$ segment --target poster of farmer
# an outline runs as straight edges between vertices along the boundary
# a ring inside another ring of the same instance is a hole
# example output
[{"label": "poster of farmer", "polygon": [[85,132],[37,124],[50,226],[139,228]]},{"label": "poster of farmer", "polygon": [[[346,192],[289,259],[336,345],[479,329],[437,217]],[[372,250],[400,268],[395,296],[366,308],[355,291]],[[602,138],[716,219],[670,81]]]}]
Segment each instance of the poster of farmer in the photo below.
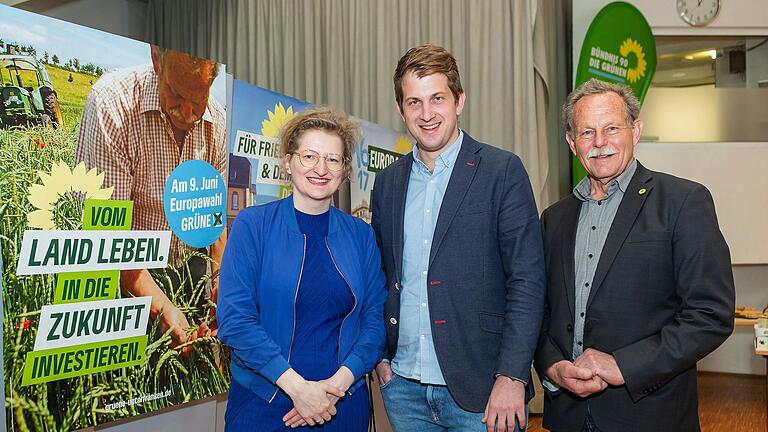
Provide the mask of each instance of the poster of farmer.
[{"label": "poster of farmer", "polygon": [[8,7],[2,6],[0,11],[5,23],[0,29],[0,241],[2,252],[3,369],[7,429],[19,431],[70,431],[98,425],[225,392],[229,384],[228,357],[218,339],[215,315],[218,286],[218,266],[226,241],[226,75],[222,64]]}]

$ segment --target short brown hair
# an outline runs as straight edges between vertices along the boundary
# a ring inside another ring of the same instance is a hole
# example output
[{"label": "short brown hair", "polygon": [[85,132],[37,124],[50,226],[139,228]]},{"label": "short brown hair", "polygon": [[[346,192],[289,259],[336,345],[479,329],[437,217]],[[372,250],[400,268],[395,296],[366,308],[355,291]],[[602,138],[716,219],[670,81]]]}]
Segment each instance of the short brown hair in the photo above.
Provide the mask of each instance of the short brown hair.
[{"label": "short brown hair", "polygon": [[430,44],[426,44],[409,49],[399,60],[393,77],[396,100],[398,107],[402,108],[403,97],[402,82],[404,76],[411,71],[419,78],[439,73],[444,74],[447,78],[448,85],[457,104],[460,95],[464,92],[460,81],[460,77],[455,57],[442,47]]},{"label": "short brown hair", "polygon": [[279,137],[281,153],[282,157],[297,152],[299,145],[299,140],[304,133],[311,130],[321,130],[339,137],[343,145],[343,158],[345,166],[345,176],[349,177],[351,170],[352,151],[361,134],[359,125],[350,119],[345,113],[335,111],[327,107],[321,106],[307,109],[299,112],[286,123],[281,130]]},{"label": "short brown hair", "polygon": [[627,122],[631,126],[639,116],[641,106],[639,101],[630,88],[624,84],[610,83],[593,78],[584,83],[569,94],[562,108],[563,125],[566,131],[573,139],[575,133],[573,121],[573,114],[576,103],[582,98],[587,96],[612,92],[621,97],[624,102]]}]

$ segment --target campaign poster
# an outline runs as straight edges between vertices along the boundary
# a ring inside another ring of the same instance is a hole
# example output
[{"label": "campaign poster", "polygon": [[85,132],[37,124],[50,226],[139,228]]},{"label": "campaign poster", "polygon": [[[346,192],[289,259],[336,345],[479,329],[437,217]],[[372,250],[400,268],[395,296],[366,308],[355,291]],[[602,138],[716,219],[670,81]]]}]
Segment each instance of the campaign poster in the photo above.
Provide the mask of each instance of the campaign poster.
[{"label": "campaign poster", "polygon": [[[234,80],[231,98],[232,107],[230,116],[229,171],[227,221],[229,227],[241,208],[265,203],[286,197],[291,193],[290,175],[285,172],[280,152],[278,135],[284,124],[298,112],[313,104],[241,81]],[[351,213],[370,223],[370,194],[375,178],[375,173],[383,169],[412,149],[412,142],[404,135],[367,121],[352,117],[361,127],[361,138],[353,149],[351,164],[353,169],[350,179]]]},{"label": "campaign poster", "polygon": [[2,252],[3,367],[7,431],[66,431],[86,428],[226,392],[230,380],[227,354],[216,337],[215,309],[218,286],[218,265],[226,240],[226,76],[221,64],[12,8],[1,6],[0,35],[0,241]]},{"label": "campaign poster", "polygon": [[369,223],[371,222],[371,212],[370,205],[371,191],[375,182],[376,173],[384,169],[404,155],[412,151],[413,142],[405,135],[366,121],[360,121],[363,133],[362,139],[354,146],[352,158],[352,175],[350,180],[351,208],[351,214],[364,220]]},{"label": "campaign poster", "polygon": [[233,80],[231,98],[232,112],[229,118],[230,123],[229,142],[229,165],[227,223],[230,228],[239,210],[248,206],[262,204],[284,198],[291,194],[291,186],[290,175],[285,172],[283,161],[280,154],[279,133],[284,124],[298,112],[313,105],[307,102],[274,92],[243,81]]}]

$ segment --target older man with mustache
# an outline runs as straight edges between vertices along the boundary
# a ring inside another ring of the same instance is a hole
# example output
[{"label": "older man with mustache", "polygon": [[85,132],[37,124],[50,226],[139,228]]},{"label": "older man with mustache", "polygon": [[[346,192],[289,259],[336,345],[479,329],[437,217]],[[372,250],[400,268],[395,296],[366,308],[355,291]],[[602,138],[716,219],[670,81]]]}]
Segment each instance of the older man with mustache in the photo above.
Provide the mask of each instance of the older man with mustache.
[{"label": "older man with mustache", "polygon": [[534,363],[546,389],[544,427],[554,431],[698,431],[696,362],[720,345],[733,330],[734,288],[728,247],[718,227],[713,200],[708,190],[700,184],[646,169],[632,156],[644,125],[639,118],[640,104],[627,86],[592,80],[572,92],[563,108],[567,142],[589,174],[574,188],[573,193],[544,211],[542,217],[547,275],[547,294],[544,319]]}]

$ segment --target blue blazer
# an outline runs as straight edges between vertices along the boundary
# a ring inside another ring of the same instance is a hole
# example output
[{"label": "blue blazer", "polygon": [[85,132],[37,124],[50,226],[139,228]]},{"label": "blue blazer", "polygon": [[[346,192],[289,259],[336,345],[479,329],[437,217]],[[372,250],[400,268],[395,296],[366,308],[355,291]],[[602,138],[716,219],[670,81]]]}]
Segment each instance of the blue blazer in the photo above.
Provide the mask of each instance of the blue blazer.
[{"label": "blue blazer", "polygon": [[[306,241],[297,224],[292,196],[282,200],[242,210],[238,215],[230,232],[221,265],[217,313],[219,339],[230,347],[232,377],[240,384],[270,402],[278,390],[274,383],[290,366],[290,349],[293,339],[295,300],[303,266]],[[364,384],[363,376],[373,368],[382,355],[384,346],[383,303],[386,295],[379,252],[371,226],[331,206],[327,242],[331,255],[356,298],[354,309],[342,323],[339,344],[341,363],[352,371],[356,381],[350,392]]]},{"label": "blue blazer", "polygon": [[[480,412],[484,411],[497,373],[527,382],[527,401],[533,396],[530,368],[542,320],[545,286],[543,251],[538,216],[528,176],[519,158],[514,154],[477,142],[466,133],[440,209],[431,247],[428,272],[428,291],[431,326],[438,362],[449,389],[459,405],[466,410]],[[399,333],[400,297],[400,280],[402,272],[404,215],[407,189],[414,156],[410,153],[377,174],[372,199],[372,222],[382,253],[388,292],[385,308],[385,324],[387,332],[386,358],[392,359],[396,353]]]}]

